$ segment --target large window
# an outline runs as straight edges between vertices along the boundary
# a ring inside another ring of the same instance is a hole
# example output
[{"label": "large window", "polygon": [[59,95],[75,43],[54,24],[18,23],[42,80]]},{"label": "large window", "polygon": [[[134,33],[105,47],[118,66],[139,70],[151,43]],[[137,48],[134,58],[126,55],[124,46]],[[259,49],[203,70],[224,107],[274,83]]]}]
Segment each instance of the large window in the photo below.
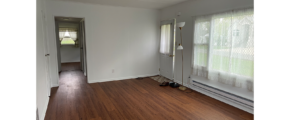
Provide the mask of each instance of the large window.
[{"label": "large window", "polygon": [[211,26],[210,19],[208,16],[204,16],[197,19],[196,18],[195,24],[195,28],[194,45],[194,59],[193,63],[194,63],[195,74],[197,75],[206,77],[206,73],[205,75],[203,71],[205,71],[208,65],[208,53],[210,37],[210,28]]},{"label": "large window", "polygon": [[241,86],[241,82],[246,81],[253,81],[254,73],[254,30],[253,13],[253,9],[247,9],[245,10],[233,11],[217,14],[207,16],[197,17],[194,22],[195,22],[194,34],[193,63],[193,74],[198,76],[202,76],[207,78],[211,80],[217,80],[221,82],[226,84],[230,84],[236,86]]}]

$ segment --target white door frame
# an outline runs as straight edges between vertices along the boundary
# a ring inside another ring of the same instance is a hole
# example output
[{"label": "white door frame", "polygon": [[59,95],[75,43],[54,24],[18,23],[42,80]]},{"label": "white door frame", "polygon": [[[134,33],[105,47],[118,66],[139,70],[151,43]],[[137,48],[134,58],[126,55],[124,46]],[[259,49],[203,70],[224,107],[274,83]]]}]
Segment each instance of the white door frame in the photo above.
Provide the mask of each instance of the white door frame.
[{"label": "white door frame", "polygon": [[57,57],[58,71],[59,73],[61,70],[61,58],[60,51],[60,47],[59,36],[58,38],[59,34],[59,29],[56,29],[58,27],[59,28],[59,22],[55,22],[55,30],[56,43],[57,53]]},{"label": "white door frame", "polygon": [[[57,85],[52,85],[52,87],[56,87],[59,86],[59,74],[58,61],[57,50],[56,35],[56,29],[55,31],[56,27],[55,29],[56,25],[55,27],[56,24],[55,17],[65,17],[78,18],[82,18],[85,22],[85,17],[81,16],[72,16],[58,15],[54,14],[51,19],[52,19],[53,26],[52,27],[52,31],[53,29],[52,33],[54,37],[52,38],[54,38],[53,43],[55,45],[49,47],[55,50],[51,51],[51,54],[52,52],[55,58],[54,60],[53,60],[55,64],[51,64],[58,67],[55,68],[57,69],[52,70],[54,71],[53,74],[55,74],[56,78]],[[84,33],[85,35],[86,36],[87,36],[87,32]],[[87,27],[83,27],[85,28],[85,31],[87,31],[86,28]],[[86,58],[86,63],[87,61],[87,56],[85,56]],[[85,49],[87,52],[87,47]],[[86,46],[88,45],[85,42]]]},{"label": "white door frame", "polygon": [[86,43],[86,37],[85,32],[86,34],[85,29],[85,22],[83,18],[80,22],[79,27],[80,27],[79,30],[80,35],[81,39],[80,44],[81,50],[80,48],[81,54],[81,65],[84,75],[87,76],[87,61],[86,57],[87,58]]},{"label": "white door frame", "polygon": [[45,60],[45,79],[47,80],[45,80],[47,87],[48,91],[47,89],[47,96],[50,96],[51,94],[51,79],[50,75],[49,60],[49,54],[47,37],[46,26],[45,15],[43,11],[44,10],[41,10],[41,14],[42,30],[44,34],[43,35],[44,52]]}]

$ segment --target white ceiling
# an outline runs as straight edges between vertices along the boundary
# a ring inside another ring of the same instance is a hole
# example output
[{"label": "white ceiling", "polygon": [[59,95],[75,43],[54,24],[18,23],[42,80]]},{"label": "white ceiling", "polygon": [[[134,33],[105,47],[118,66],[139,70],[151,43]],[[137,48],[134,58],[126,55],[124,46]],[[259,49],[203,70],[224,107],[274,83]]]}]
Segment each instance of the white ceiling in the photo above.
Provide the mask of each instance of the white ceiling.
[{"label": "white ceiling", "polygon": [[53,0],[56,1],[68,1],[77,2],[93,4],[101,4],[106,5],[119,6],[128,7],[143,8],[156,9],[160,9],[177,4],[188,0]]}]

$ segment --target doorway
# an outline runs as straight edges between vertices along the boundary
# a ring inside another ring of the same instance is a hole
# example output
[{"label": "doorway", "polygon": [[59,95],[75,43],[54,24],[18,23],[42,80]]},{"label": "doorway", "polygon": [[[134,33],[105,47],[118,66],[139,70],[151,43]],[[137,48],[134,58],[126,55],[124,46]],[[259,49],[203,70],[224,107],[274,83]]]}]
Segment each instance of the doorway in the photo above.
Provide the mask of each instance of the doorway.
[{"label": "doorway", "polygon": [[175,41],[175,19],[171,19],[173,20],[169,20],[161,21],[161,27],[160,25],[161,31],[160,49],[160,75],[168,79],[173,80],[174,78],[174,68],[175,44],[174,45]]},{"label": "doorway", "polygon": [[60,79],[63,72],[74,71],[81,71],[81,73],[85,76],[87,76],[86,57],[86,46],[85,27],[85,23],[84,18],[66,17],[57,17],[57,16],[53,19],[55,19],[56,42],[57,50],[57,55],[58,69]]}]

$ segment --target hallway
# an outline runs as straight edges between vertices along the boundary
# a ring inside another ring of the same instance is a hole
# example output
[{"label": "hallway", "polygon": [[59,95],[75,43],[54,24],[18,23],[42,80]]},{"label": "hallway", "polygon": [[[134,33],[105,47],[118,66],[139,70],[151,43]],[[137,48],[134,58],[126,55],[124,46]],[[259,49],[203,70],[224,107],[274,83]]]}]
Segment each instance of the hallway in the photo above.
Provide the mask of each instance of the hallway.
[{"label": "hallway", "polygon": [[75,63],[62,63],[61,66],[62,71],[60,72],[59,77],[59,87],[53,87],[51,91],[51,94],[49,103],[48,108],[46,114],[45,120],[65,120],[70,119],[81,120],[77,118],[73,115],[78,115],[80,111],[80,107],[81,108],[85,107],[79,104],[83,102],[82,101],[86,100],[84,95],[86,91],[85,91],[88,84],[87,85],[87,80],[82,71],[81,70],[79,61]]},{"label": "hallway", "polygon": [[81,66],[79,65],[82,63],[78,62],[74,62],[70,63],[61,63],[61,71],[66,71],[77,70],[81,70]]}]

